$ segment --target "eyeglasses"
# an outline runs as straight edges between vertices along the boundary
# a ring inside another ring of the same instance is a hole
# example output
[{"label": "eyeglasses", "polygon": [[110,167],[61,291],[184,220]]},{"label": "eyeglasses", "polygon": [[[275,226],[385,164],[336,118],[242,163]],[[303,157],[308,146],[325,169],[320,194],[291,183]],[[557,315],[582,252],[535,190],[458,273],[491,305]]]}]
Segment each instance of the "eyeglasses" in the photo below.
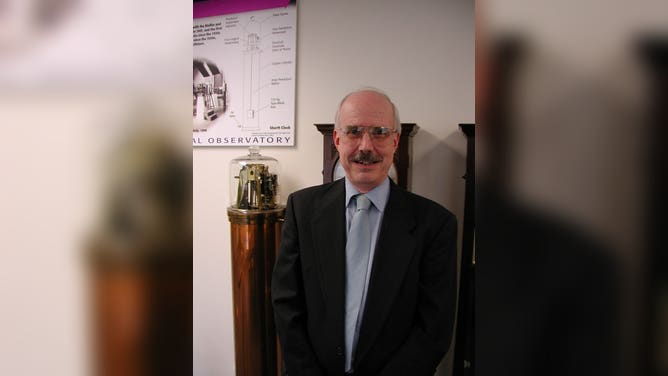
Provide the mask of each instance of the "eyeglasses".
[{"label": "eyeglasses", "polygon": [[389,139],[391,134],[398,132],[393,129],[385,127],[375,126],[368,127],[364,126],[346,126],[342,128],[338,128],[345,136],[345,137],[351,140],[361,140],[365,132],[369,135],[372,140],[377,141],[384,141]]}]

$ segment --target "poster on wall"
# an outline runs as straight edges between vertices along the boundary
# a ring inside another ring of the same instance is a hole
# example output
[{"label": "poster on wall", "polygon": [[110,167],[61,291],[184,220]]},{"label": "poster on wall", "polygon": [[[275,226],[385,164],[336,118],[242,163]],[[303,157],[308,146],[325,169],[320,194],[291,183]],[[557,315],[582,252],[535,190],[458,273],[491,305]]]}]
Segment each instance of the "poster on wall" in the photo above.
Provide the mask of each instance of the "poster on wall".
[{"label": "poster on wall", "polygon": [[282,0],[228,0],[222,1],[207,0],[193,2],[193,146],[294,146],[295,112],[296,34],[296,0]]}]

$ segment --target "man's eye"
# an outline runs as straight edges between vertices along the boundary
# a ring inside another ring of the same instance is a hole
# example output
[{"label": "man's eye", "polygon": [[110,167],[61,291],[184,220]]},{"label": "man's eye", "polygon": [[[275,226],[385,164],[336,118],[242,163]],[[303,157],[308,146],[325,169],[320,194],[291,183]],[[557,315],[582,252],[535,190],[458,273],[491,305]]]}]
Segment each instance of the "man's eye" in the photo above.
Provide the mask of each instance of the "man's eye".
[{"label": "man's eye", "polygon": [[370,130],[371,135],[377,136],[386,134],[387,129],[382,127],[372,127]]},{"label": "man's eye", "polygon": [[348,132],[350,135],[357,136],[361,135],[363,132],[361,128],[359,127],[350,127],[348,130]]}]

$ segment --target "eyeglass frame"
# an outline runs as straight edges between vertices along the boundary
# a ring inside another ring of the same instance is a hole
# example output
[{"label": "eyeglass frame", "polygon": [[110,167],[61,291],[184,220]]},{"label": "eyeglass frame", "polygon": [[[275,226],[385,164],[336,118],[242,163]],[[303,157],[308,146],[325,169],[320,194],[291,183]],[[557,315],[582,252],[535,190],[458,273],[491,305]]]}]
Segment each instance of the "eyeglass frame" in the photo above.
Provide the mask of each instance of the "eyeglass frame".
[{"label": "eyeglass frame", "polygon": [[[398,130],[393,128],[381,126],[369,126],[350,125],[342,127],[336,127],[335,129],[339,130],[345,137],[347,139],[355,141],[360,141],[363,137],[365,133],[368,134],[371,140],[379,142],[389,140],[391,135],[399,132]],[[373,134],[374,130],[387,130],[387,132],[375,133]],[[353,130],[361,131],[359,135],[352,134]]]}]

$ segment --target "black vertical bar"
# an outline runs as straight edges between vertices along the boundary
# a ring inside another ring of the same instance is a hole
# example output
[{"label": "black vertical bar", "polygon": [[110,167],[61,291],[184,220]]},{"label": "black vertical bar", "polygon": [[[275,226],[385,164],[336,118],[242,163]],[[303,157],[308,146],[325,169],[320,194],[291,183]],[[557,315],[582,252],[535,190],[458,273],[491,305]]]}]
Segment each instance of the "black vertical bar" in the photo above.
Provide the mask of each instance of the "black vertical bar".
[{"label": "black vertical bar", "polygon": [[474,124],[458,124],[467,138],[466,171],[464,176],[465,182],[465,198],[460,275],[460,279],[455,346],[453,376],[466,376],[474,374],[474,323],[473,319],[474,311],[474,282],[475,262],[474,245],[475,223],[474,215],[475,201],[475,159]]},{"label": "black vertical bar", "polygon": [[668,207],[666,196],[668,192],[668,154],[667,150],[668,142],[668,64],[668,38],[651,35],[640,42],[640,55],[649,76],[650,88],[649,98],[650,124],[648,135],[649,143],[649,159],[648,200],[647,211],[648,219],[647,232],[648,246],[643,261],[647,268],[643,274],[645,278],[643,282],[646,287],[641,310],[641,334],[639,350],[640,357],[636,374],[649,375],[665,375],[668,370],[658,354],[666,354],[665,339],[657,328],[665,327],[668,323],[668,319],[662,314],[664,302],[668,294],[668,252],[668,238],[665,234],[665,217]]}]

